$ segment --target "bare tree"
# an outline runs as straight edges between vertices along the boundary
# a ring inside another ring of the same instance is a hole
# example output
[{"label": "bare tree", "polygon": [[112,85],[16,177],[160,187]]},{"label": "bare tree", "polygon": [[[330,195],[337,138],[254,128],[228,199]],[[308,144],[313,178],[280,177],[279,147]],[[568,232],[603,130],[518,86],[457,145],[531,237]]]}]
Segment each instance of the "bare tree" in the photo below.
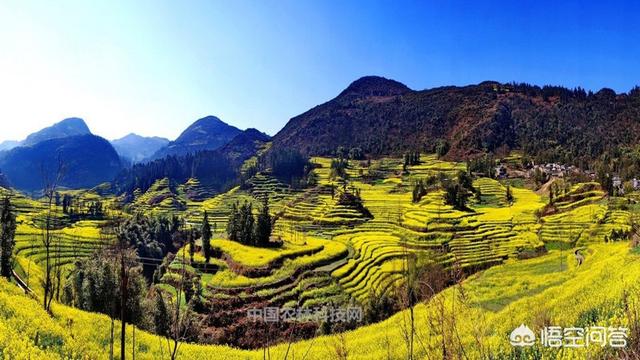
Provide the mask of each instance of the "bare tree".
[{"label": "bare tree", "polygon": [[138,265],[136,252],[131,246],[125,229],[121,227],[116,230],[116,242],[113,250],[112,251],[115,255],[120,267],[119,271],[120,291],[120,319],[121,323],[120,340],[120,359],[124,360],[126,355],[126,345],[125,347],[126,337],[127,307],[130,272],[132,268]]},{"label": "bare tree", "polygon": [[56,168],[52,177],[43,164],[41,168],[43,183],[43,188],[45,199],[45,218],[42,239],[43,246],[45,249],[45,272],[44,287],[43,306],[46,311],[50,312],[51,303],[54,297],[54,284],[53,273],[54,267],[52,263],[51,254],[53,243],[53,239],[52,232],[55,219],[53,217],[55,209],[54,199],[56,190],[63,176],[64,167],[60,154],[58,156]]},{"label": "bare tree", "polygon": [[403,267],[402,271],[404,283],[400,291],[399,297],[403,307],[408,310],[408,319],[405,312],[403,312],[401,331],[407,350],[407,360],[414,360],[415,317],[414,307],[417,302],[417,289],[419,280],[418,275],[417,261],[416,254],[408,251],[406,242],[403,245]]},{"label": "bare tree", "polygon": [[[185,286],[189,286],[192,284],[187,283],[186,258],[186,243],[182,243],[181,273],[180,280],[175,289],[175,294],[174,303],[170,305],[173,310],[172,318],[173,323],[169,331],[169,337],[167,337],[167,346],[169,350],[171,360],[175,360],[177,358],[181,342],[184,341],[192,325],[191,322],[191,310],[188,304],[183,310],[181,304],[183,298],[185,295]],[[194,296],[200,296],[198,293]]]}]

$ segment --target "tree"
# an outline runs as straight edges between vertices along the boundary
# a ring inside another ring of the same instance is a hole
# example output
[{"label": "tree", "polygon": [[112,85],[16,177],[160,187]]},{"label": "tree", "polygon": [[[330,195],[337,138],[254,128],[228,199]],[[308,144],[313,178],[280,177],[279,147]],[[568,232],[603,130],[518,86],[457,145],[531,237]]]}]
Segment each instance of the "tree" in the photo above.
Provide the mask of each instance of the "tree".
[{"label": "tree", "polygon": [[447,154],[450,148],[449,144],[446,140],[442,139],[438,139],[436,143],[434,150],[437,155],[439,158]]},{"label": "tree", "polygon": [[254,218],[252,212],[252,206],[250,202],[245,202],[241,207],[239,216],[240,220],[239,237],[239,242],[246,245],[255,245],[253,237],[254,222]]},{"label": "tree", "polygon": [[425,184],[422,180],[418,180],[414,185],[413,191],[412,194],[412,202],[415,203],[419,202],[422,198],[423,196],[427,194],[427,190]]},{"label": "tree", "polygon": [[120,279],[120,301],[121,337],[120,347],[121,353],[120,358],[125,360],[126,329],[128,290],[129,273],[133,256],[131,250],[127,237],[122,235],[126,235],[122,228],[118,230],[116,251],[118,255],[120,266],[119,281]]},{"label": "tree", "polygon": [[207,264],[209,263],[211,256],[211,246],[210,242],[212,235],[207,212],[205,210],[204,214],[201,232],[202,232],[202,246],[203,254],[205,258]]},{"label": "tree", "polygon": [[511,189],[509,185],[507,185],[506,189],[506,193],[505,195],[507,202],[512,203],[513,201],[513,195]]},{"label": "tree", "polygon": [[189,248],[190,262],[192,263],[194,262],[195,248],[195,237],[196,239],[195,231],[191,228],[188,232],[187,237],[188,235]]},{"label": "tree", "polygon": [[238,203],[233,203],[231,211],[228,219],[227,226],[227,235],[230,240],[237,241],[239,240],[238,236],[239,232],[239,226],[238,222],[239,220],[239,216]]},{"label": "tree", "polygon": [[478,204],[482,204],[482,196],[481,189],[479,188],[477,188],[477,190],[475,194],[475,198]]},{"label": "tree", "polygon": [[[55,195],[58,184],[62,181],[64,168],[61,156],[58,156],[55,172],[53,172],[54,176],[50,177],[50,171],[42,163],[41,173],[43,181],[43,188],[46,201],[46,208],[44,222],[44,227],[42,237],[42,241],[45,252],[45,276],[43,280],[43,306],[46,311],[50,313],[50,308],[55,292],[55,287],[53,275],[54,269],[54,265],[52,262],[51,256],[54,237],[52,234],[55,218],[52,213],[55,209],[54,204]],[[58,250],[57,255],[61,255]]]},{"label": "tree", "polygon": [[[183,312],[182,300],[184,295],[186,297],[185,288],[192,285],[186,283],[187,279],[186,264],[182,260],[181,267],[180,280],[175,288],[175,295],[168,298],[171,310],[172,308],[170,317],[172,323],[169,325],[167,341],[171,360],[175,360],[178,356],[179,349],[181,342],[189,339],[189,333],[195,330],[195,322],[193,312],[192,303],[188,303]],[[185,254],[185,250],[183,246],[182,250],[183,252],[182,257],[184,260]]]},{"label": "tree", "polygon": [[364,158],[364,154],[362,149],[359,147],[353,147],[355,148],[351,148],[349,152],[349,158],[353,160],[361,160]]},{"label": "tree", "polygon": [[464,188],[474,193],[475,189],[473,186],[473,181],[471,177],[468,172],[463,171],[459,171],[457,177],[458,184],[459,184]]},{"label": "tree", "polygon": [[269,242],[272,230],[272,223],[271,216],[269,212],[268,196],[266,194],[263,199],[263,203],[262,208],[257,218],[255,228],[255,241],[258,245],[263,246],[267,246]]},{"label": "tree", "polygon": [[348,160],[341,158],[332,159],[330,167],[331,171],[330,172],[330,179],[339,179],[337,178],[347,179],[348,177],[347,169],[348,165]]},{"label": "tree", "polygon": [[12,268],[12,262],[13,250],[15,243],[16,218],[9,198],[8,196],[3,199],[2,209],[0,213],[0,224],[1,228],[0,241],[0,275],[8,278],[11,276]]},{"label": "tree", "polygon": [[470,195],[468,191],[463,187],[459,184],[455,183],[450,183],[445,186],[445,203],[452,206],[458,210],[464,211],[468,210],[466,203]]},{"label": "tree", "polygon": [[171,322],[170,315],[167,308],[162,292],[158,290],[156,294],[156,299],[154,311],[154,323],[155,333],[162,336],[168,336],[171,326]]}]

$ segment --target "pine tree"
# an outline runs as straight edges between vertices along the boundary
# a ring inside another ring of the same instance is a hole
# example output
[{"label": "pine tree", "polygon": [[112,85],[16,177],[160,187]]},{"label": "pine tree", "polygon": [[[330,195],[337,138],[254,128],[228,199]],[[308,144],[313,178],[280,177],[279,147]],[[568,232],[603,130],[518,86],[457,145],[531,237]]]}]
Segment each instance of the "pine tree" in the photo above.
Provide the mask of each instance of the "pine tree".
[{"label": "pine tree", "polygon": [[266,246],[268,245],[272,230],[271,217],[269,213],[268,196],[264,196],[263,203],[261,211],[257,218],[255,229],[255,242],[260,246]]},{"label": "pine tree", "polygon": [[10,277],[12,270],[12,260],[13,250],[15,243],[14,239],[16,227],[16,220],[14,212],[13,212],[11,203],[9,197],[4,197],[2,208],[0,215],[0,224],[1,228],[0,241],[0,275],[6,277]]},{"label": "pine tree", "polygon": [[237,241],[239,240],[238,235],[238,227],[239,215],[238,204],[234,203],[231,210],[228,220],[227,225],[227,232],[229,240]]},{"label": "pine tree", "polygon": [[203,254],[208,264],[211,257],[211,247],[210,242],[212,235],[207,213],[205,210],[204,214],[202,226],[202,246]]},{"label": "pine tree", "polygon": [[243,204],[240,210],[240,227],[239,231],[240,235],[239,241],[243,244],[248,245],[255,245],[253,238],[254,220],[252,212],[252,207],[251,203],[247,202]]}]

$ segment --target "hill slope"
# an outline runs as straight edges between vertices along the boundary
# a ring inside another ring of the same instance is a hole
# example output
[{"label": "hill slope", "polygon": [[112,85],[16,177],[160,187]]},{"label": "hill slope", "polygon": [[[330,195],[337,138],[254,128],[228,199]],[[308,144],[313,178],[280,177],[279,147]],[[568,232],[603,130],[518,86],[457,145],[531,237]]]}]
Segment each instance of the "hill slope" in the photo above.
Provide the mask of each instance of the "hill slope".
[{"label": "hill slope", "polygon": [[89,188],[106,181],[110,181],[117,173],[121,166],[118,154],[107,140],[94,135],[81,135],[41,141],[31,146],[23,146],[15,148],[5,153],[0,159],[0,168],[14,187],[23,190],[37,190],[43,187],[43,173],[52,180],[56,176],[59,158],[63,166],[63,174],[62,181],[57,185],[73,188]]},{"label": "hill slope", "polygon": [[[517,349],[509,344],[508,334],[523,322],[539,334],[542,326],[550,324],[561,326],[593,326],[593,318],[599,324],[632,327],[630,315],[637,311],[638,286],[627,286],[640,280],[640,264],[636,251],[630,251],[626,242],[590,246],[584,265],[576,267],[568,255],[556,251],[539,258],[501,265],[480,273],[415,308],[416,328],[415,357],[420,358],[443,358],[443,349],[451,357],[479,358],[490,355],[494,358],[519,358],[527,354],[559,359],[590,358],[616,358],[623,355],[614,349],[593,344],[587,348],[559,348],[541,347],[539,338],[532,348]],[[18,358],[28,352],[32,359],[50,359],[67,358],[70,353],[80,357],[107,359],[109,355],[109,335],[110,321],[107,316],[83,311],[54,303],[52,317],[44,311],[38,301],[27,296],[16,286],[0,278],[0,322],[0,351],[9,358]],[[288,354],[305,354],[308,359],[335,359],[340,349],[349,354],[349,359],[366,359],[407,358],[407,348],[402,333],[407,330],[408,311],[404,311],[384,321],[339,335],[322,336],[309,340],[270,347],[269,352],[273,358],[283,358]],[[249,351],[223,346],[182,344],[177,358],[263,359],[264,349]],[[138,330],[136,334],[137,358],[151,359],[164,357],[168,348],[160,337]],[[132,327],[127,330],[127,349],[132,348]],[[41,346],[39,339],[55,341],[56,346]],[[114,348],[119,350],[119,336],[115,336]],[[443,323],[449,331],[442,333],[438,329]],[[559,269],[560,259],[570,266]]]},{"label": "hill slope", "polygon": [[165,147],[156,152],[151,159],[158,159],[171,155],[178,156],[193,153],[204,150],[214,150],[226,144],[242,131],[225,123],[215,116],[208,116],[198,120],[188,127],[176,140],[171,142]]},{"label": "hill slope", "polygon": [[546,86],[542,88],[525,84],[504,84],[489,82],[462,87],[444,87],[414,92],[398,82],[378,77],[365,77],[356,81],[335,98],[291,119],[273,139],[274,148],[292,147],[311,155],[326,155],[334,152],[338,146],[357,147],[372,155],[397,154],[410,150],[432,151],[438,139],[445,139],[451,146],[451,158],[459,158],[481,152],[512,148],[523,148],[527,153],[572,161],[592,159],[601,154],[610,144],[628,145],[640,142],[640,92],[636,89],[627,94],[617,94],[611,90],[604,89],[594,94],[579,89],[575,90]]}]

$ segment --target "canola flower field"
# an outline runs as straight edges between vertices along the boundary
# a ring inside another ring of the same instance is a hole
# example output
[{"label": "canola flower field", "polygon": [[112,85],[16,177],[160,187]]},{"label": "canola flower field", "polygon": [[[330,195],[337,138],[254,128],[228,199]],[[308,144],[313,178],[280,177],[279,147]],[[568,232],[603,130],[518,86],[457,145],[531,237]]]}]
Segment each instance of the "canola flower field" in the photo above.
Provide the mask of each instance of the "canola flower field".
[{"label": "canola flower field", "polygon": [[[75,193],[87,202],[102,199],[111,213],[122,216],[139,211],[149,214],[176,215],[185,218],[190,227],[199,225],[206,210],[215,235],[210,245],[224,256],[212,260],[215,271],[199,273],[205,260],[198,252],[189,271],[198,272],[207,297],[256,296],[276,306],[310,307],[334,304],[366,303],[372,293],[392,292],[403,284],[404,258],[410,253],[430,257],[448,268],[460,268],[472,276],[415,308],[416,333],[412,351],[417,358],[500,358],[505,357],[546,358],[583,358],[588,350],[554,351],[537,346],[517,353],[508,341],[508,333],[522,323],[537,330],[546,325],[628,325],[628,307],[637,297],[634,287],[640,274],[636,253],[626,241],[612,242],[612,232],[630,233],[637,208],[626,198],[607,198],[595,183],[575,184],[556,200],[554,213],[544,214],[549,199],[525,187],[511,187],[509,200],[505,183],[489,178],[475,178],[473,185],[482,195],[469,200],[469,211],[459,211],[445,203],[443,190],[429,191],[419,202],[412,202],[411,188],[416,181],[441,174],[454,177],[466,165],[438,160],[434,155],[423,155],[419,164],[403,170],[402,159],[387,158],[365,162],[350,161],[346,181],[331,175],[330,158],[313,158],[318,185],[304,190],[292,189],[268,174],[258,173],[245,186],[208,197],[195,178],[178,186],[165,179],[158,180],[146,193],[138,192],[126,209],[118,206],[118,198],[101,196],[90,190]],[[4,281],[0,283],[0,331],[0,354],[0,358],[108,358],[110,319],[55,303],[52,318],[42,311],[37,300],[23,294],[19,288]],[[325,336],[267,349],[273,358],[331,359],[347,352],[349,359],[407,358],[406,329],[409,310],[404,310],[381,323],[365,326],[341,335]],[[41,293],[43,253],[41,219],[45,210],[43,202],[13,193],[18,213],[16,273],[28,282],[36,297]],[[280,248],[258,248],[223,239],[227,218],[233,203],[251,201],[257,210],[262,196],[269,195],[271,213],[278,218],[273,235],[284,242]],[[113,240],[101,232],[105,220],[69,221],[58,207],[53,207],[58,226],[53,232],[55,265],[65,269]],[[226,347],[185,344],[180,349],[180,358],[206,358],[241,359],[264,358],[264,352],[239,350]],[[142,331],[136,331],[136,358],[168,358],[168,341]],[[338,203],[338,194],[345,189],[358,192],[367,211]],[[179,255],[166,275],[164,287],[170,289],[170,279],[175,279],[180,262],[187,261]],[[584,265],[577,267],[570,247],[580,248],[585,257]],[[611,349],[589,349],[587,353],[607,357]]]},{"label": "canola flower field", "polygon": [[[554,250],[539,258],[507,262],[476,274],[458,285],[445,290],[427,303],[415,307],[417,338],[414,352],[417,358],[441,358],[443,340],[449,352],[460,354],[463,350],[468,358],[480,358],[491,355],[495,358],[514,357],[584,359],[588,351],[592,358],[612,356],[611,349],[598,347],[559,350],[535,346],[521,354],[508,343],[508,333],[522,323],[538,331],[543,325],[574,326],[629,326],[628,307],[638,303],[640,293],[637,284],[640,279],[640,255],[625,243],[590,245],[584,265],[576,267],[569,254]],[[110,320],[107,316],[89,313],[58,304],[53,307],[53,318],[44,312],[38,302],[26,295],[16,286],[0,279],[0,353],[5,359],[108,358]],[[350,359],[398,359],[408,357],[403,334],[409,314],[406,310],[380,323],[356,329],[341,335],[325,336],[291,344],[282,344],[268,350],[272,358],[283,358],[287,350],[292,358],[335,359],[337,349],[346,349]],[[263,359],[263,350],[249,351],[220,346],[185,344],[180,348],[179,358]],[[142,331],[136,331],[136,358],[143,359],[167,358],[169,349],[166,340]],[[127,348],[132,349],[133,343],[128,343]]]}]

